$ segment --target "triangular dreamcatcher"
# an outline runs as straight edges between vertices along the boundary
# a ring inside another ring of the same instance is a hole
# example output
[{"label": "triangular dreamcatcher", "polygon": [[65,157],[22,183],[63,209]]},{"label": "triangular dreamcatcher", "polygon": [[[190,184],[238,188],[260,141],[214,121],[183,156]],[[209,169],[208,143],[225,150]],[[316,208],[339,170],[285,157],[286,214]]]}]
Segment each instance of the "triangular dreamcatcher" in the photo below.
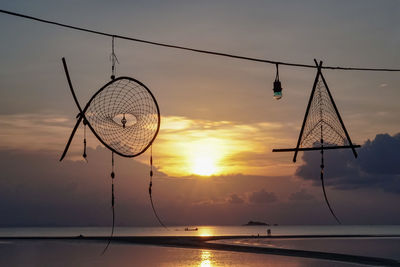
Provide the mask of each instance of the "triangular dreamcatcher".
[{"label": "triangular dreamcatcher", "polygon": [[335,103],[325,79],[321,71],[322,61],[319,64],[315,61],[318,71],[313,86],[306,111],[296,148],[282,149],[273,149],[273,152],[287,152],[294,151],[293,162],[296,162],[297,155],[299,151],[306,151],[319,150],[321,154],[320,176],[325,200],[331,213],[340,225],[340,222],[333,210],[327,198],[324,183],[324,150],[333,149],[351,149],[355,157],[357,157],[357,151],[354,149],[361,146],[353,144],[343,122]]},{"label": "triangular dreamcatcher", "polygon": [[150,161],[150,171],[149,194],[151,204],[154,214],[162,226],[166,227],[159,218],[154,207],[152,197],[152,182],[153,172],[152,145],[158,134],[160,126],[160,114],[159,107],[155,98],[146,85],[135,79],[128,77],[115,77],[115,62],[118,62],[114,52],[114,39],[113,37],[111,58],[112,64],[112,71],[111,80],[97,91],[90,99],[84,108],[82,109],[75,94],[71,81],[65,59],[62,58],[63,65],[70,89],[75,102],[79,110],[77,117],[77,121],[60,159],[62,161],[68,150],[77,129],[82,121],[84,126],[84,146],[83,157],[87,160],[86,147],[86,126],[88,126],[92,132],[101,143],[112,152],[111,159],[112,196],[111,200],[112,214],[112,229],[109,241],[103,253],[107,250],[113,236],[115,219],[114,204],[114,153],[124,157],[132,158],[142,154],[149,148],[151,152]]}]

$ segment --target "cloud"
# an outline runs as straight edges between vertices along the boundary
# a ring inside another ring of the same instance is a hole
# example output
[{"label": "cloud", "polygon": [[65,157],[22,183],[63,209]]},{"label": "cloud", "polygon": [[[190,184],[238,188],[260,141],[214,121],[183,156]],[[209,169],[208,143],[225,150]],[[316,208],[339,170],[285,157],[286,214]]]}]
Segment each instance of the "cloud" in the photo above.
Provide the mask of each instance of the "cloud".
[{"label": "cloud", "polygon": [[301,190],[293,193],[289,196],[289,200],[294,201],[304,201],[313,200],[315,198],[312,194],[308,193],[306,189],[302,188]]},{"label": "cloud", "polygon": [[[355,160],[350,150],[326,151],[325,169],[326,185],[345,190],[349,189],[368,188],[373,189],[378,188],[387,192],[400,194],[400,133],[392,136],[388,134],[380,134],[376,135],[375,139],[366,141],[362,147],[358,150],[358,159]],[[306,180],[310,180],[319,184],[319,174],[320,154],[307,152],[303,154],[304,164],[296,170],[296,175]]]},{"label": "cloud", "polygon": [[228,203],[231,204],[243,204],[244,202],[243,198],[242,198],[236,194],[231,194],[229,198],[228,199]]},{"label": "cloud", "polygon": [[[0,167],[2,171],[2,179],[0,179],[0,214],[3,214],[0,226],[110,226],[111,157],[110,152],[99,145],[96,149],[87,148],[88,164],[81,160],[71,160],[69,156],[62,162],[58,162],[59,154],[53,151],[41,151],[0,149]],[[179,177],[170,177],[155,168],[153,180],[153,199],[158,213],[166,224],[171,225],[202,224],[241,224],[258,214],[261,221],[270,218],[283,218],[290,215],[283,214],[277,207],[270,210],[268,218],[262,213],[264,201],[271,201],[284,192],[297,187],[290,177],[274,179],[263,176],[235,175],[215,176],[207,178],[197,176]],[[117,216],[116,225],[123,226],[157,225],[149,201],[148,191],[149,175],[149,166],[138,161],[116,156],[115,161],[115,205]],[[258,201],[260,205],[253,205],[248,201],[249,191],[254,193],[251,199]],[[274,193],[258,192],[259,188],[267,188],[273,188]],[[148,158],[146,154],[142,158]]]},{"label": "cloud", "polygon": [[18,114],[0,115],[0,132],[1,140],[0,147],[7,148],[31,149],[32,150],[38,149],[55,150],[59,149],[66,142],[67,136],[71,131],[74,123],[73,120],[61,115],[57,115],[48,113],[39,113],[35,114]]},{"label": "cloud", "polygon": [[[279,141],[271,135],[280,131],[283,126],[293,128],[281,123],[267,121],[246,123],[231,121],[217,121],[191,118],[182,116],[162,116],[161,121],[161,128],[153,148],[155,162],[162,171],[174,176],[185,176],[193,174],[200,174],[199,169],[211,169],[211,174],[243,173],[257,175],[268,173],[279,173],[286,176],[294,170],[288,169],[282,174],[281,164],[277,163],[276,157],[270,153],[272,143],[289,142],[287,136],[280,135]],[[55,113],[33,113],[0,115],[0,134],[1,138],[0,148],[26,150],[44,150],[59,151],[63,149],[75,122],[75,118]],[[80,158],[83,147],[83,130],[81,126],[77,131],[70,148],[68,155],[74,158]],[[93,149],[100,144],[94,135],[88,130],[87,139],[87,145]]]},{"label": "cloud", "polygon": [[[110,176],[111,166],[110,152],[99,145],[96,149],[89,147],[87,152],[89,162],[67,158],[62,162],[58,162],[59,154],[53,151],[10,150],[0,149],[0,167],[2,174],[0,181],[0,213],[2,217],[0,226],[109,226],[111,221],[110,202],[111,180]],[[263,221],[271,221],[281,224],[312,223],[331,223],[331,216],[320,216],[326,210],[321,196],[309,201],[278,201],[282,199],[288,199],[302,188],[308,193],[315,195],[318,190],[302,179],[297,179],[291,176],[279,176],[229,175],[206,177],[193,176],[181,177],[170,177],[155,167],[153,181],[153,199],[158,213],[167,225],[240,225],[251,219]],[[148,195],[149,173],[149,166],[140,162],[136,159],[129,159],[116,156],[115,161],[115,183],[117,226],[129,226],[158,225],[151,208]],[[370,223],[391,224],[400,223],[399,206],[391,205],[399,196],[381,191],[355,190],[331,190],[332,195],[336,195],[335,206],[348,223]],[[148,159],[148,155],[142,155],[142,159]],[[298,216],[299,212],[308,216]],[[268,214],[264,211],[268,205]]]},{"label": "cloud", "polygon": [[248,198],[250,203],[257,204],[272,203],[277,201],[277,198],[275,194],[276,193],[264,191],[266,190],[264,189],[259,190],[261,191],[256,191],[251,193]]}]

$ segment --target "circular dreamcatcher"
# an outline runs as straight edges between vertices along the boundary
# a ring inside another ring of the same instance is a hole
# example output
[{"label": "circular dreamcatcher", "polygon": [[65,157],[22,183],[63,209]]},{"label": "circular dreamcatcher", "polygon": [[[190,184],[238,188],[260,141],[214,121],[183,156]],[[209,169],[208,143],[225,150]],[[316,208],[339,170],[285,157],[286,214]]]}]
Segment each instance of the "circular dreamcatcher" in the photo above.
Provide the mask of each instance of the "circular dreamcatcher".
[{"label": "circular dreamcatcher", "polygon": [[124,157],[135,157],[143,153],[150,147],[151,154],[150,157],[150,173],[149,194],[152,208],[155,215],[160,224],[165,227],[155,211],[152,198],[152,182],[153,172],[152,145],[159,131],[160,125],[160,113],[158,104],[154,96],[146,85],[135,79],[128,77],[119,77],[115,78],[115,62],[119,62],[114,53],[114,39],[111,57],[112,65],[112,71],[111,80],[96,92],[82,109],[78,101],[73,88],[65,59],[62,58],[64,68],[70,89],[75,102],[79,110],[77,117],[77,121],[73,129],[64,151],[60,159],[61,162],[66,155],[75,133],[81,122],[84,124],[84,144],[83,157],[87,161],[86,146],[86,126],[88,126],[92,132],[102,144],[112,152],[111,158],[112,166],[111,176],[112,180],[112,229],[109,241],[103,253],[107,250],[113,236],[115,219],[114,204],[114,153]]},{"label": "circular dreamcatcher", "polygon": [[139,155],[146,151],[151,145],[155,139],[158,133],[160,125],[160,114],[158,105],[152,93],[144,84],[139,81],[129,77],[118,77],[108,83],[95,93],[88,103],[83,111],[88,126],[96,137],[108,148],[113,152],[124,157],[134,157]]}]

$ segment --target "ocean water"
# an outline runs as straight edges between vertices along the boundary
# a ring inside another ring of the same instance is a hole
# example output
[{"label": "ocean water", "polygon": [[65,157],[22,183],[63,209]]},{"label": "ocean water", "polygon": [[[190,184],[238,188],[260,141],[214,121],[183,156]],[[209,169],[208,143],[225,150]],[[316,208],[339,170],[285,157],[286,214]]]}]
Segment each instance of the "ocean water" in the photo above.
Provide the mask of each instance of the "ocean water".
[{"label": "ocean water", "polygon": [[290,257],[271,255],[217,251],[202,249],[196,249],[150,246],[122,244],[112,244],[109,249],[104,255],[99,255],[104,248],[105,243],[97,242],[54,241],[11,240],[6,242],[0,242],[0,266],[54,266],[61,267],[111,266],[133,266],[192,267],[196,266],[201,267],[237,267],[250,266],[254,267],[269,266],[317,267],[322,266],[355,266],[349,264],[324,260]]},{"label": "ocean water", "polygon": [[[227,236],[231,235],[238,236],[261,235],[266,235],[267,229],[271,230],[273,236],[310,235],[385,235],[400,236],[400,225],[311,225],[309,226],[174,226],[168,227],[168,230],[162,227],[115,227],[114,236]],[[80,235],[89,236],[109,236],[111,227],[19,227],[17,228],[0,228],[0,236],[5,237],[26,236],[24,237],[63,236],[76,236]],[[198,227],[198,231],[185,231],[185,227],[194,228]]]},{"label": "ocean water", "polygon": [[[145,245],[112,243],[105,256],[99,256],[107,242],[99,241],[71,240],[28,240],[0,239],[0,266],[357,266],[348,263],[293,257],[200,249],[178,248]],[[247,246],[280,248],[339,253],[393,259],[400,261],[400,226],[394,225],[375,225],[371,226],[343,225],[333,226],[177,226],[171,227],[167,230],[161,227],[117,227],[114,235],[121,236],[238,236],[238,238],[212,241],[221,243]],[[109,236],[111,227],[56,227],[52,228],[36,227],[22,228],[0,228],[0,237],[67,237],[83,235],[88,236]],[[267,229],[271,229],[273,235],[281,238],[256,238],[260,236],[265,236]],[[374,235],[383,237],[337,237],[341,235]],[[194,228],[198,227],[198,231],[184,231],[186,227]],[[310,236],[321,235],[332,236],[321,238],[311,237]],[[298,236],[294,238],[289,236]]]}]

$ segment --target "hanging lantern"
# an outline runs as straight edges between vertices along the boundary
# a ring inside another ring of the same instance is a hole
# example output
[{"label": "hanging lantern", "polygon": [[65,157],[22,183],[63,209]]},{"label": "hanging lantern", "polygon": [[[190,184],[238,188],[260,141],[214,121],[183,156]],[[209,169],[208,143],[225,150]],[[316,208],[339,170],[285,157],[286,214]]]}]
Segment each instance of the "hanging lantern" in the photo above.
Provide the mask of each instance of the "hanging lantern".
[{"label": "hanging lantern", "polygon": [[274,85],[273,90],[274,92],[273,97],[277,100],[281,99],[282,97],[282,91],[281,82],[279,80],[279,68],[278,70],[279,65],[277,63],[276,65],[276,76],[275,80],[273,84]]}]

